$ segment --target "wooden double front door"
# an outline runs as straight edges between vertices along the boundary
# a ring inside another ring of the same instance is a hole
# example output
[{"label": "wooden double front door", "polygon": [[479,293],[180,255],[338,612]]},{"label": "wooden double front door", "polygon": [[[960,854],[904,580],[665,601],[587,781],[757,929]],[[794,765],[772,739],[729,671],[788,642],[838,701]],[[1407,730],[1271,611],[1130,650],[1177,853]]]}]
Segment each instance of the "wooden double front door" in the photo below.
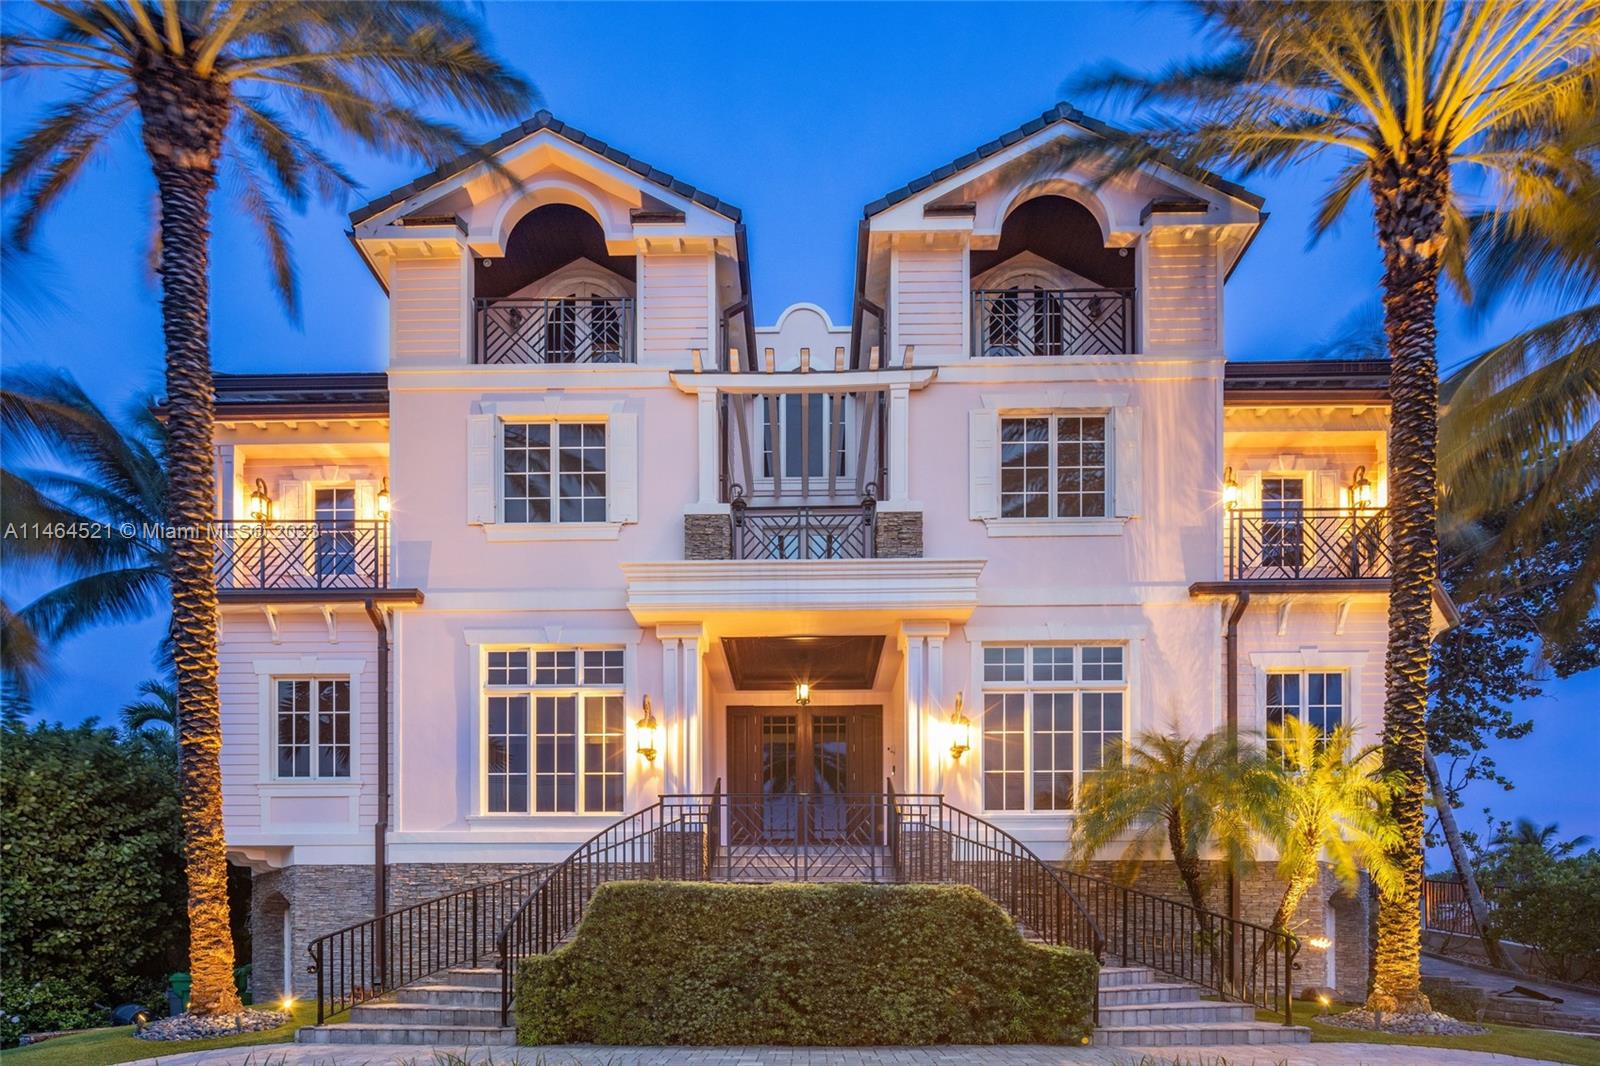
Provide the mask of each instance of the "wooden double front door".
[{"label": "wooden double front door", "polygon": [[878,796],[882,791],[882,707],[875,706],[797,707],[730,707],[728,711],[728,795],[730,840],[734,843],[874,842],[880,817]]}]

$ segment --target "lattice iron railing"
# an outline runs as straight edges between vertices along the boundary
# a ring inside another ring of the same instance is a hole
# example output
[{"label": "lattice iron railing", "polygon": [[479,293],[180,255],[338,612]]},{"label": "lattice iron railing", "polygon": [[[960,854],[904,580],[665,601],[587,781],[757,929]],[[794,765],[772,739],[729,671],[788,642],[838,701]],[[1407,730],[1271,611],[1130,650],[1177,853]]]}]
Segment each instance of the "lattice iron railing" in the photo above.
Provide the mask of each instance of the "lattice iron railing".
[{"label": "lattice iron railing", "polygon": [[1060,290],[1028,289],[973,291],[973,355],[983,357],[1017,357],[1125,354],[1134,352],[1133,289],[1090,289]]},{"label": "lattice iron railing", "polygon": [[1423,929],[1472,937],[1479,936],[1479,931],[1468,902],[1464,882],[1429,878],[1424,880],[1421,903]]},{"label": "lattice iron railing", "polygon": [[785,560],[850,559],[873,557],[875,550],[873,533],[874,507],[871,497],[858,507],[752,507],[736,496],[733,505],[733,555],[734,559]]},{"label": "lattice iron railing", "polygon": [[369,520],[275,521],[220,521],[213,523],[214,565],[219,590],[273,590],[382,589],[388,587],[389,575],[388,521]]},{"label": "lattice iron railing", "polygon": [[1385,508],[1365,509],[1358,513],[1348,509],[1286,507],[1251,509],[1236,508],[1225,513],[1225,571],[1228,580],[1283,580],[1351,578],[1383,578],[1391,575],[1392,553],[1389,522]]},{"label": "lattice iron railing", "polygon": [[633,299],[626,297],[577,297],[560,299],[482,298],[475,300],[476,333],[474,361],[481,364],[635,363]]}]

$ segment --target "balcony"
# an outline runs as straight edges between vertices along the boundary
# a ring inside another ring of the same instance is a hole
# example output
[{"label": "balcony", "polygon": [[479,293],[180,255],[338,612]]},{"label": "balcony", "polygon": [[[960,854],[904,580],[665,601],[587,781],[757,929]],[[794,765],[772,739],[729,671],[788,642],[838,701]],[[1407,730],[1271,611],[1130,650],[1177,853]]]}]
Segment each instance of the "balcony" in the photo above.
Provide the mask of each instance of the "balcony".
[{"label": "balcony", "polygon": [[861,506],[802,507],[747,507],[741,497],[735,500],[732,509],[732,556],[736,559],[780,560],[856,559],[873,557],[876,553],[873,527],[874,507],[870,496]]},{"label": "balcony", "polygon": [[627,297],[592,297],[555,299],[501,298],[475,300],[475,363],[488,365],[614,363],[636,362],[634,299]]},{"label": "balcony", "polygon": [[1087,356],[1131,353],[1134,349],[1134,290],[1092,288],[1059,290],[1027,289],[977,290],[973,291],[973,356],[980,357]]},{"label": "balcony", "polygon": [[388,520],[287,521],[273,522],[243,521],[220,521],[212,524],[217,584],[220,591],[346,591],[383,590],[389,587]]},{"label": "balcony", "polygon": [[1280,506],[1276,508],[1229,510],[1225,516],[1224,537],[1225,573],[1229,581],[1283,581],[1387,578],[1391,576],[1390,526],[1384,508],[1366,508],[1357,512],[1343,508],[1316,509]]}]

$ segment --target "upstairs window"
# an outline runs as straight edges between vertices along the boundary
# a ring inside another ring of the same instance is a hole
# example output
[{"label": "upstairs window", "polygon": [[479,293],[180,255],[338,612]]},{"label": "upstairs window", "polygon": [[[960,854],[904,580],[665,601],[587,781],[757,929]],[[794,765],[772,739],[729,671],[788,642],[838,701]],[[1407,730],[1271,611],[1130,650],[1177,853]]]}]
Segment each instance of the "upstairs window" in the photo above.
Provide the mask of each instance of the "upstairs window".
[{"label": "upstairs window", "polygon": [[[1345,672],[1340,671],[1286,671],[1266,674],[1266,719],[1268,726],[1281,726],[1285,718],[1292,717],[1313,726],[1319,731],[1318,746],[1325,744],[1327,735],[1345,723],[1347,701]],[[1269,736],[1268,748],[1282,757],[1281,744]]]},{"label": "upstairs window", "polygon": [[607,471],[606,424],[602,422],[557,421],[529,423],[506,422],[502,431],[502,511],[505,523],[591,523],[607,521]]},{"label": "upstairs window", "polygon": [[350,683],[347,678],[283,678],[275,680],[276,712],[276,776],[281,779],[334,779],[350,777],[352,761]]},{"label": "upstairs window", "polygon": [[1067,414],[1044,414],[1000,418],[1000,518],[1099,518],[1107,515],[1107,418],[1103,415]]},{"label": "upstairs window", "polygon": [[625,801],[626,749],[624,710],[624,651],[618,648],[521,649],[492,650],[486,653],[486,746],[485,808],[490,813],[621,813]]},{"label": "upstairs window", "polygon": [[[790,479],[809,478],[824,479],[828,476],[828,454],[832,450],[834,475],[842,478],[848,474],[846,441],[851,404],[842,398],[827,394],[803,395],[790,393],[779,397],[777,405],[779,430],[776,436],[781,457],[781,476]],[[762,476],[770,480],[774,475],[772,420],[773,404],[765,397],[757,397],[757,405],[760,412],[762,451]]]},{"label": "upstairs window", "polygon": [[1062,811],[1074,809],[1086,777],[1101,769],[1110,755],[1120,749],[1126,730],[1126,648],[1122,645],[1013,644],[983,647],[983,705],[981,763],[983,805],[986,811]]}]

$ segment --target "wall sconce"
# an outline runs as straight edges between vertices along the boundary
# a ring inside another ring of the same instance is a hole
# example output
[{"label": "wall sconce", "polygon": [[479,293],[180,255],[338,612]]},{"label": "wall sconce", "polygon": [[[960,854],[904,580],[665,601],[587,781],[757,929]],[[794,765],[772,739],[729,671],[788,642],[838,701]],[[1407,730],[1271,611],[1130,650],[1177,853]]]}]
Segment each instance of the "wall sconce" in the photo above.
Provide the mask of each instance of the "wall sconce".
[{"label": "wall sconce", "polygon": [[1349,490],[1352,506],[1357,512],[1369,508],[1373,505],[1373,485],[1366,475],[1366,467],[1362,465],[1355,468]]},{"label": "wall sconce", "polygon": [[950,756],[953,762],[958,762],[964,754],[971,749],[971,721],[963,712],[963,693],[958,692],[955,697],[954,707],[950,720],[951,737]]},{"label": "wall sconce", "polygon": [[649,762],[653,763],[657,755],[657,722],[653,715],[649,696],[645,695],[643,701],[643,713],[637,724],[637,752]]},{"label": "wall sconce", "polygon": [[1315,950],[1326,950],[1332,946],[1332,940],[1326,936],[1319,935],[1308,938],[1305,942],[1307,946]]},{"label": "wall sconce", "polygon": [[800,706],[806,706],[810,704],[811,687],[808,682],[798,682],[795,687],[795,703]]},{"label": "wall sconce", "polygon": [[271,513],[271,501],[264,479],[257,477],[255,481],[254,488],[250,497],[250,509],[249,513],[252,520],[264,523],[270,521]]},{"label": "wall sconce", "polygon": [[1223,483],[1223,499],[1226,509],[1231,510],[1236,508],[1240,499],[1240,488],[1234,476],[1233,469],[1230,465],[1225,467]]},{"label": "wall sconce", "polygon": [[388,477],[382,479],[381,487],[376,497],[376,507],[378,515],[381,519],[387,519],[390,514],[392,503]]}]

